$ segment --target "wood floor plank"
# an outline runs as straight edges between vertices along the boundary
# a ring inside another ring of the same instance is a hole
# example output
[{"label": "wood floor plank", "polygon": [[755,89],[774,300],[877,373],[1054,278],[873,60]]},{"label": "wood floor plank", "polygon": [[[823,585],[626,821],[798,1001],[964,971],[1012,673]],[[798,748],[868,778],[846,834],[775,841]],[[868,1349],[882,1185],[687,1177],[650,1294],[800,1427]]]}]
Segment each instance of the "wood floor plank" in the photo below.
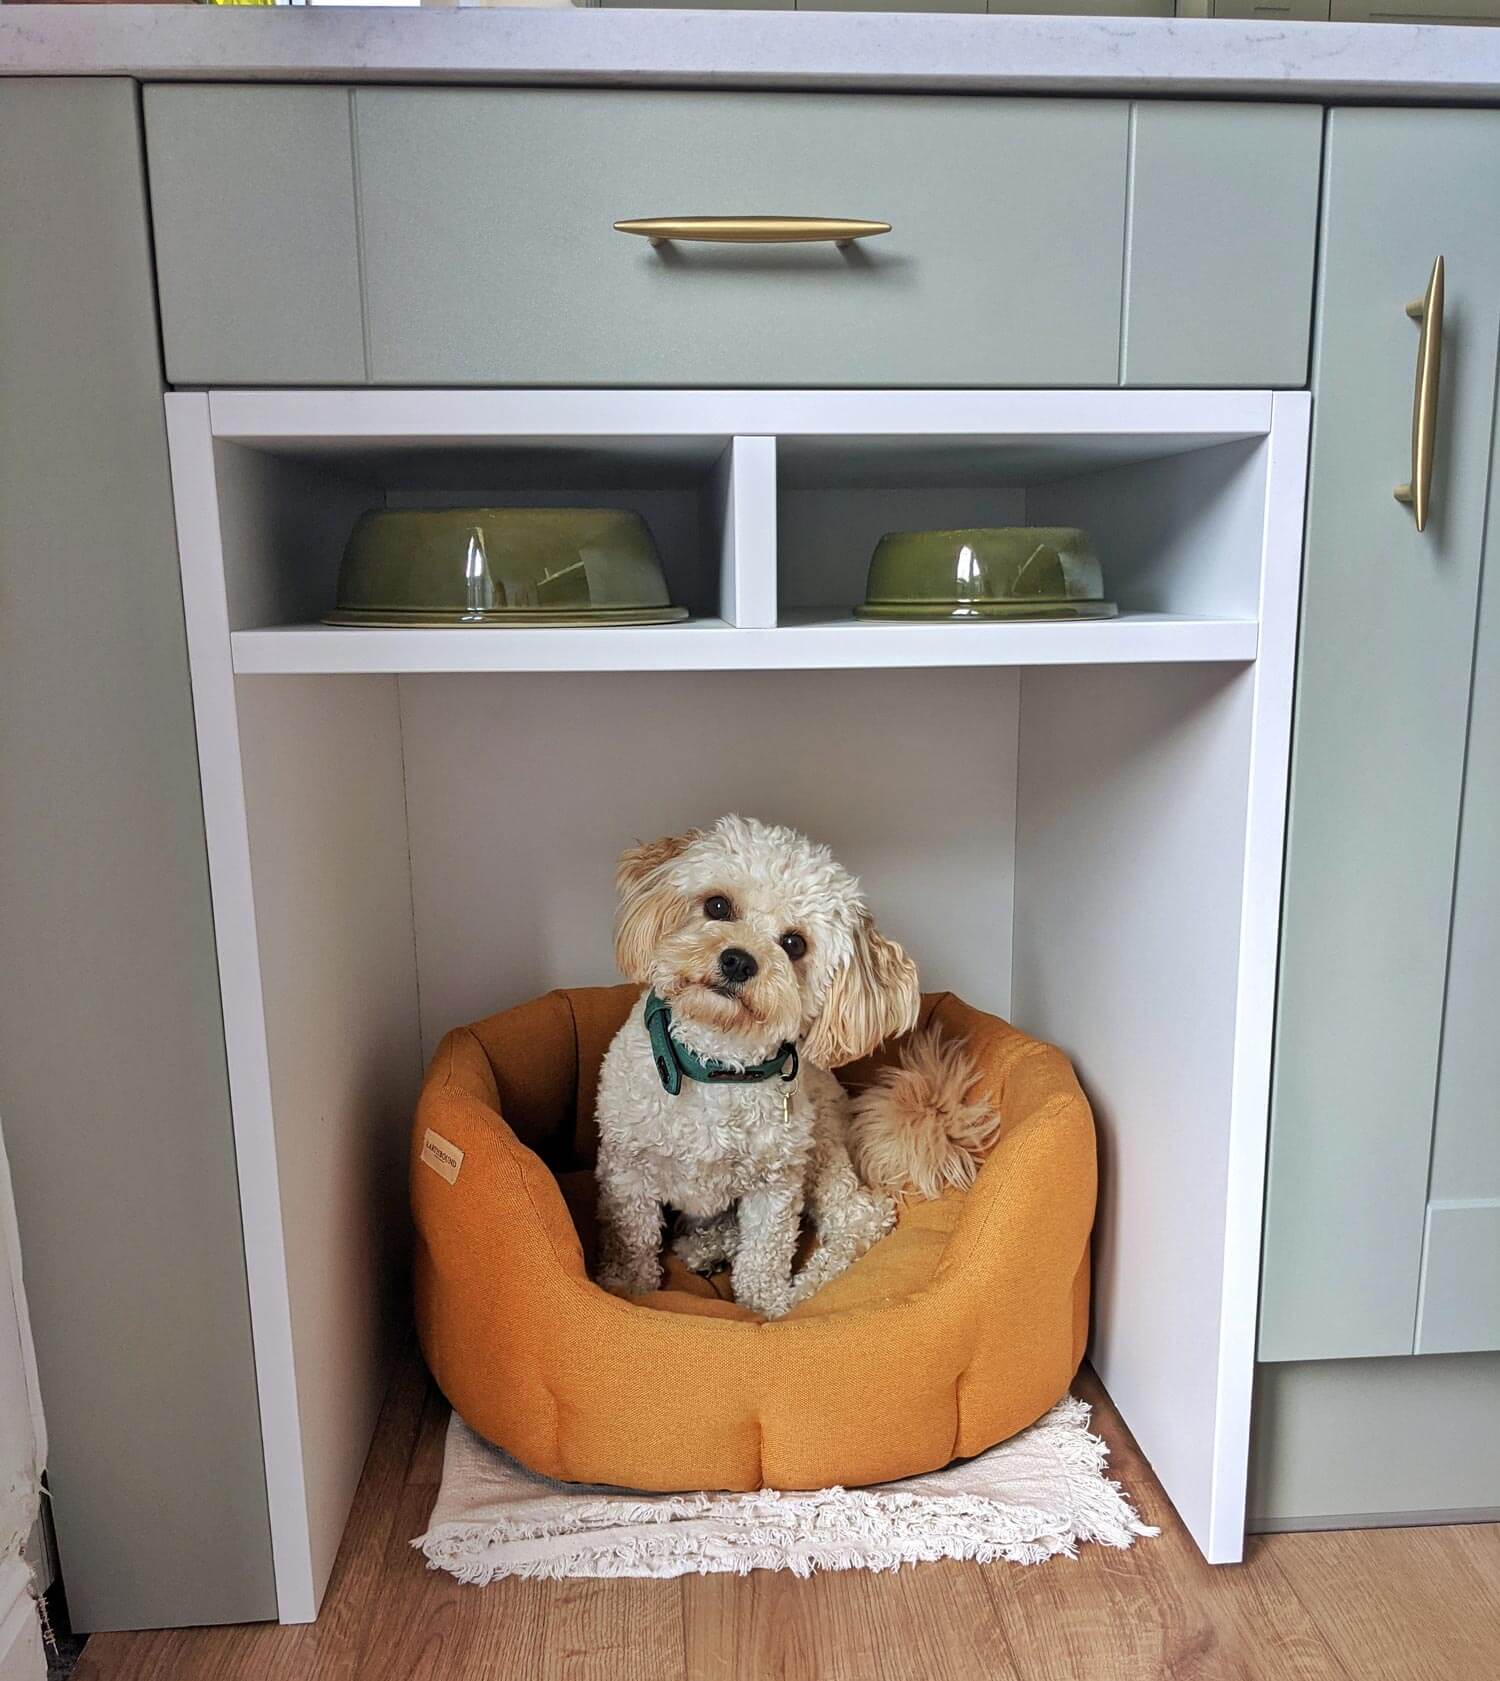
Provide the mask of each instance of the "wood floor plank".
[{"label": "wood floor plank", "polygon": [[1186,1536],[1165,1527],[1163,1536],[1123,1553],[1091,1547],[1076,1562],[1063,1559],[1000,1577],[993,1566],[984,1572],[1024,1681],[1074,1681],[1092,1675],[1122,1681],[1355,1681],[1276,1571],[1253,1557],[1239,1567],[1206,1566]]},{"label": "wood floor plank", "polygon": [[408,1540],[425,1528],[432,1502],[432,1489],[416,1483],[403,1491],[387,1554],[382,1600],[371,1626],[357,1681],[616,1681],[688,1681],[683,1656],[681,1589],[677,1581],[571,1581],[507,1580],[480,1588],[458,1582],[445,1572],[430,1571]]},{"label": "wood floor plank", "polygon": [[782,1681],[998,1681],[1020,1681],[989,1600],[972,1566],[946,1562],[915,1566],[896,1573],[824,1572],[802,1581],[790,1575],[756,1572],[747,1577],[709,1576],[683,1579],[684,1627],[688,1672],[694,1681],[755,1681],[771,1675]]},{"label": "wood floor plank", "polygon": [[90,1637],[75,1672],[76,1681],[230,1681],[348,1681],[355,1676],[374,1601],[381,1591],[390,1534],[430,1381],[419,1357],[409,1350],[399,1362],[383,1407],[317,1623],[286,1628],[270,1623],[194,1629],[101,1634]]},{"label": "wood floor plank", "polygon": [[441,1482],[445,1438],[451,1409],[434,1382],[430,1383],[406,1478],[408,1486],[421,1485],[436,1490]]},{"label": "wood floor plank", "polygon": [[1111,1445],[1110,1469],[1145,1520],[1163,1531],[1123,1551],[1100,1546],[1085,1546],[1077,1560],[1060,1558],[1032,1568],[992,1566],[982,1572],[1024,1681],[1073,1681],[1092,1676],[1118,1681],[1353,1681],[1279,1571],[1253,1552],[1241,1567],[1209,1566],[1203,1560],[1096,1378],[1085,1370],[1074,1389],[1094,1406],[1093,1428]]},{"label": "wood floor plank", "polygon": [[317,1645],[314,1662],[304,1672],[308,1681],[350,1681],[356,1674],[374,1611],[383,1594],[388,1553],[398,1515],[398,1495],[404,1483],[432,1383],[413,1342],[393,1383],[388,1405],[393,1411],[391,1431],[378,1428],[356,1496],[316,1630],[326,1632]]},{"label": "wood floor plank", "polygon": [[1500,1673],[1500,1550],[1494,1525],[1334,1531],[1265,1536],[1260,1551],[1273,1563],[1315,1620],[1351,1674],[1365,1681],[1490,1681]]}]

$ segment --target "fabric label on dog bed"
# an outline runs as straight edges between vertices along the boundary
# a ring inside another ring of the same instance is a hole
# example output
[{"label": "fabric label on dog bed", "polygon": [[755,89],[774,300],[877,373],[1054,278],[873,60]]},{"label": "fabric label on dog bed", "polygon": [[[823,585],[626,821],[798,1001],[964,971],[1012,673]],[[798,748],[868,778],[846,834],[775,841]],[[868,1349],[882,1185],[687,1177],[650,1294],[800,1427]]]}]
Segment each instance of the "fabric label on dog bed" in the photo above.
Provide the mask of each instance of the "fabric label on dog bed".
[{"label": "fabric label on dog bed", "polygon": [[464,1151],[428,1127],[425,1134],[422,1150],[422,1160],[450,1184],[456,1183],[464,1158]]}]

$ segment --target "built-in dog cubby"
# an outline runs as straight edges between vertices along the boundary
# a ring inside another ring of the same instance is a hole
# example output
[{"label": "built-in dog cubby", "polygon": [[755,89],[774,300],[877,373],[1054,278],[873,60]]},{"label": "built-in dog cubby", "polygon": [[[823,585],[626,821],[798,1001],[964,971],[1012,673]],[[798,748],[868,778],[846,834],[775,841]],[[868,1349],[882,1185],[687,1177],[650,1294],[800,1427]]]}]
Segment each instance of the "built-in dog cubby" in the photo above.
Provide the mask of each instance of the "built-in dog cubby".
[{"label": "built-in dog cubby", "polygon": [[[623,846],[737,809],[815,834],[861,877],[880,924],[917,958],[927,990],[948,988],[1062,1046],[1074,1059],[1099,1118],[1102,1179],[1091,1358],[1207,1557],[1240,1556],[1307,418],[1307,398],[1260,393],[262,392],[172,394],[169,424],[280,1606],[287,1621],[313,1615],[335,1553],[404,1314],[406,1131],[424,1060],[447,1028],[556,986],[611,982],[612,863]],[[402,630],[323,627],[348,526],[366,506],[604,501],[638,508],[653,526],[685,624],[643,627]],[[854,621],[870,548],[883,530],[974,523],[1073,523],[1093,530],[1120,618],[1101,623],[898,624]]]}]

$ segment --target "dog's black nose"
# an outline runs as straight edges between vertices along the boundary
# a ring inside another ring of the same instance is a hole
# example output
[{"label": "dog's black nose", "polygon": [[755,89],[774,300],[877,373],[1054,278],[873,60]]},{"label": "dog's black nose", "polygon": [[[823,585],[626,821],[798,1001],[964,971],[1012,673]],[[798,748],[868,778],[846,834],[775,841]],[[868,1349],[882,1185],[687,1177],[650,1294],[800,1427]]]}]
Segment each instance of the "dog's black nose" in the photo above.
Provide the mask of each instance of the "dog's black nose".
[{"label": "dog's black nose", "polygon": [[758,971],[757,961],[750,953],[740,948],[730,947],[721,952],[718,962],[721,975],[730,984],[739,984],[747,981],[754,977]]}]

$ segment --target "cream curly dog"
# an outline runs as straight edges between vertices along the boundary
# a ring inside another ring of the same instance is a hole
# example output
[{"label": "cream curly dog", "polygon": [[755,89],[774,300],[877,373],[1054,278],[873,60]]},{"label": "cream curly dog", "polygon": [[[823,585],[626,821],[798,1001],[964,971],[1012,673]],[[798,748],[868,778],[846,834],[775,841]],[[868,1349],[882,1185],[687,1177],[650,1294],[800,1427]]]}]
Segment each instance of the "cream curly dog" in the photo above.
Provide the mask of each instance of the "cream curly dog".
[{"label": "cream curly dog", "polygon": [[[728,815],[708,828],[633,847],[619,861],[615,946],[621,970],[648,990],[605,1054],[599,1087],[597,1184],[601,1237],[600,1285],[619,1293],[646,1294],[662,1282],[659,1254],[666,1209],[681,1217],[674,1247],[693,1270],[706,1271],[728,1259],[736,1300],[770,1318],[783,1314],[849,1265],[892,1227],[894,1198],[862,1184],[850,1160],[847,1095],[828,1069],[856,1060],[915,1024],[920,1003],[916,967],[900,947],[877,932],[856,880],[823,847],[786,828]],[[817,1248],[794,1279],[793,1264],[804,1206],[817,1233]]]}]

